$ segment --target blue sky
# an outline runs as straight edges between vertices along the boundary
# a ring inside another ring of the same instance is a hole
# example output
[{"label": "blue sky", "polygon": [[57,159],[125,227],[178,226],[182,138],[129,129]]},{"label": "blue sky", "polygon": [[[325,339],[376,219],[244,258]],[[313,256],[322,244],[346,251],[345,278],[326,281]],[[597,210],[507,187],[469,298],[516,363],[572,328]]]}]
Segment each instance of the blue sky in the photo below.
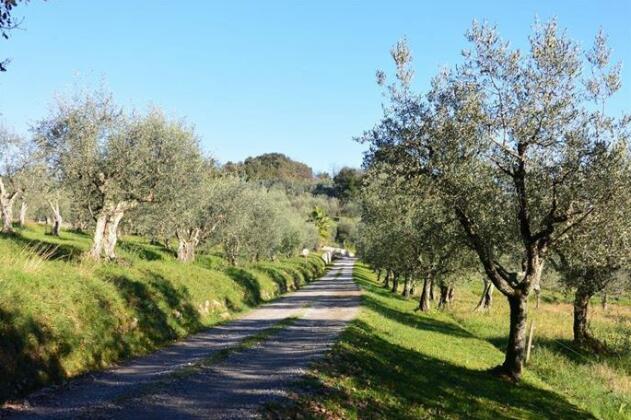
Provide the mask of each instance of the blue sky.
[{"label": "blue sky", "polygon": [[611,111],[629,110],[631,101],[631,0],[605,1],[381,1],[178,1],[122,0],[100,1],[78,0],[34,0],[16,9],[16,16],[24,16],[23,30],[14,32],[9,41],[0,41],[0,56],[13,58],[8,72],[0,74],[0,121],[25,134],[30,124],[45,116],[55,94],[70,91],[74,83],[97,85],[102,78],[122,105],[143,109],[154,104],[194,124],[205,149],[223,162],[266,152],[281,152],[311,165],[314,169],[328,171],[345,165],[360,166],[363,146],[351,141],[380,116],[380,92],[375,83],[375,69],[391,70],[389,48],[405,35],[413,49],[417,88],[423,89],[439,68],[459,62],[460,51],[467,46],[463,34],[474,18],[497,24],[502,34],[516,46],[525,46],[535,15],[543,19],[556,16],[572,37],[587,46],[600,26],[608,33],[615,58],[623,62],[623,89],[612,104]]}]

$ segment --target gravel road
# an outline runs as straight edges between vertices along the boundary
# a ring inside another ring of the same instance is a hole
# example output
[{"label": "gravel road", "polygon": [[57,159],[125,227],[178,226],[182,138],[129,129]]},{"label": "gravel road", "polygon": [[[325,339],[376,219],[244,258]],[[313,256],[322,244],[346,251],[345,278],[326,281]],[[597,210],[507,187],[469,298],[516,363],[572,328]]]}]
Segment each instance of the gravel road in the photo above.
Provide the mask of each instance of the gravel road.
[{"label": "gravel road", "polygon": [[[135,359],[117,368],[76,379],[62,389],[50,389],[31,395],[11,418],[178,418],[244,419],[256,417],[259,409],[266,403],[285,399],[294,382],[300,379],[313,361],[323,356],[349,321],[355,317],[359,307],[359,290],[352,280],[353,259],[347,258],[337,261],[330,271],[320,279],[269,304],[264,305],[236,320],[208,330],[147,356]],[[236,346],[247,338],[265,331],[284,319],[285,326],[268,330],[269,335],[253,346],[233,352],[211,364],[208,359]]]}]

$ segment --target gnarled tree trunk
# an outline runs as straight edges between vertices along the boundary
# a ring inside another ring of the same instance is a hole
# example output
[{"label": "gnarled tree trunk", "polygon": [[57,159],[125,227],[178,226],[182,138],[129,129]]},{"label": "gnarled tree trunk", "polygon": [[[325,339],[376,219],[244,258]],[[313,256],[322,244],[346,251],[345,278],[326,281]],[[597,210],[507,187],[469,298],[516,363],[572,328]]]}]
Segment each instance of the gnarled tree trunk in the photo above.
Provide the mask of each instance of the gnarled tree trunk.
[{"label": "gnarled tree trunk", "polygon": [[49,201],[49,205],[51,208],[53,215],[53,219],[51,235],[55,236],[60,236],[61,225],[63,221],[60,209],[59,203],[57,200],[53,201]]},{"label": "gnarled tree trunk", "polygon": [[483,311],[488,310],[492,307],[494,285],[491,281],[484,279],[484,287],[482,295],[480,300],[478,304],[474,310],[477,311]]},{"label": "gnarled tree trunk", "polygon": [[97,216],[96,222],[95,229],[92,240],[92,245],[88,253],[89,256],[94,259],[100,259],[102,254],[104,238],[105,236],[105,230],[107,223],[107,214],[102,213]]},{"label": "gnarled tree trunk", "polygon": [[575,297],[573,306],[574,314],[573,328],[574,342],[580,345],[592,342],[593,338],[587,330],[588,322],[588,314],[589,302],[592,295],[586,288],[578,287],[575,293]]},{"label": "gnarled tree trunk", "polygon": [[404,280],[404,284],[403,297],[407,299],[410,297],[411,293],[411,282],[410,277],[406,275]]},{"label": "gnarled tree trunk", "polygon": [[20,208],[19,217],[18,222],[19,220],[19,225],[20,227],[24,227],[26,222],[26,216],[28,208],[28,203],[24,200],[22,200]]},{"label": "gnarled tree trunk", "polygon": [[116,205],[107,207],[100,212],[96,219],[96,223],[92,246],[88,252],[88,256],[97,260],[103,258],[111,260],[116,259],[115,249],[118,238],[118,228],[126,210],[133,208],[135,202],[121,202]]},{"label": "gnarled tree trunk", "polygon": [[3,223],[2,230],[3,233],[14,233],[13,224],[13,211],[14,197],[6,199],[4,198],[0,198],[0,210],[2,214]]},{"label": "gnarled tree trunk", "polygon": [[177,231],[176,235],[178,239],[178,243],[177,260],[184,262],[189,262],[194,261],[195,257],[195,251],[200,239],[200,235],[201,231],[199,228],[192,228],[185,231]]},{"label": "gnarled tree trunk", "polygon": [[383,287],[387,289],[390,287],[391,271],[392,270],[387,270],[386,275],[384,279],[384,283]]},{"label": "gnarled tree trunk", "polygon": [[527,295],[521,293],[517,290],[515,295],[507,297],[510,309],[510,325],[508,341],[505,358],[505,360],[501,367],[501,373],[509,376],[514,382],[520,379],[525,358],[526,344],[527,300]]},{"label": "gnarled tree trunk", "polygon": [[432,279],[431,276],[426,276],[423,282],[423,287],[422,292],[420,297],[418,310],[423,311],[428,311],[430,308],[430,303],[431,283]]},{"label": "gnarled tree trunk", "polygon": [[399,281],[399,275],[398,273],[394,273],[393,276],[393,282],[391,292],[396,293],[398,289]]},{"label": "gnarled tree trunk", "polygon": [[3,221],[2,232],[5,233],[13,233],[14,231],[12,223],[13,223],[13,208],[14,202],[18,195],[17,191],[10,193],[7,190],[5,186],[4,180],[0,176],[0,210]]},{"label": "gnarled tree trunk", "polygon": [[439,308],[443,309],[449,306],[449,305],[452,301],[454,296],[454,290],[453,286],[445,285],[441,285],[440,288],[440,293],[438,305]]},{"label": "gnarled tree trunk", "polygon": [[124,215],[124,211],[116,211],[108,218],[105,230],[104,246],[103,247],[104,255],[106,259],[112,260],[116,259],[115,248],[117,243],[118,237],[118,228],[121,220]]}]

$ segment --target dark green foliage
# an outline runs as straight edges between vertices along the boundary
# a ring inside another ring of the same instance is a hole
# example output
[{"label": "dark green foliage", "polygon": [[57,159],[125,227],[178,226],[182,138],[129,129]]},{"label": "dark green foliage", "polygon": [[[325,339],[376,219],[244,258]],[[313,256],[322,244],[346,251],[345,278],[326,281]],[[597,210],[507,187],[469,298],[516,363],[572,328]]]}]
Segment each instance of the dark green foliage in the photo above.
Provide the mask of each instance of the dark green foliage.
[{"label": "dark green foliage", "polygon": [[350,219],[343,219],[338,222],[337,226],[336,237],[336,243],[342,244],[354,240],[357,230],[357,224],[354,220]]},{"label": "dark green foliage", "polygon": [[357,198],[361,188],[363,176],[362,171],[354,168],[344,167],[333,177],[333,189],[334,195],[344,203]]},{"label": "dark green foliage", "polygon": [[243,163],[238,164],[242,169],[248,180],[285,182],[300,181],[310,181],[314,179],[312,169],[304,163],[293,160],[285,155],[280,153],[267,153],[259,156],[246,158]]}]

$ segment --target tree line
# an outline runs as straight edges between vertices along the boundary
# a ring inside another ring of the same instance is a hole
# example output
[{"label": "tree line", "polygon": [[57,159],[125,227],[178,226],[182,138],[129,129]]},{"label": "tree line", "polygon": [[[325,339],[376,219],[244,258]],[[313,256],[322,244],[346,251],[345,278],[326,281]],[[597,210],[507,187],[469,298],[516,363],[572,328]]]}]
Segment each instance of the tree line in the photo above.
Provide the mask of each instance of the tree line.
[{"label": "tree line", "polygon": [[358,139],[369,146],[364,161],[366,172],[362,194],[362,216],[358,246],[361,256],[383,276],[384,285],[395,291],[402,280],[404,295],[409,295],[418,278],[422,280],[419,309],[427,311],[434,285],[440,288],[439,306],[446,306],[454,296],[457,283],[472,270],[479,270],[485,279],[479,309],[491,304],[493,288],[504,294],[510,307],[509,334],[504,362],[491,372],[519,381],[526,353],[526,327],[529,295],[538,296],[549,272],[556,271],[563,283],[574,291],[574,340],[593,349],[601,345],[586,328],[589,298],[612,288],[629,290],[631,263],[631,204],[630,115],[614,115],[605,111],[609,98],[621,87],[620,64],[614,63],[604,33],[598,32],[592,48],[584,50],[552,21],[535,23],[527,52],[512,48],[493,26],[475,22],[465,34],[471,47],[463,51],[462,62],[435,75],[427,92],[419,93],[413,89],[412,54],[405,40],[398,43],[390,51],[397,71],[391,82],[383,71],[377,72],[377,83],[384,87],[387,99],[382,118]]},{"label": "tree line", "polygon": [[[194,129],[182,120],[167,117],[160,109],[153,108],[146,112],[127,112],[116,104],[111,94],[102,90],[79,92],[71,96],[57,100],[48,116],[34,124],[29,138],[16,135],[6,128],[0,129],[0,204],[3,234],[15,234],[14,221],[23,226],[28,217],[48,221],[51,235],[60,235],[62,225],[91,234],[92,244],[85,257],[97,260],[116,260],[116,246],[121,232],[145,236],[174,250],[178,260],[192,262],[200,245],[220,245],[226,258],[234,265],[241,259],[257,260],[297,254],[305,248],[312,249],[334,238],[329,224],[324,230],[310,215],[316,209],[325,216],[339,212],[338,199],[314,195],[309,191],[292,192],[280,185],[264,185],[227,170],[204,153]],[[17,221],[13,209],[19,205]]]}]

